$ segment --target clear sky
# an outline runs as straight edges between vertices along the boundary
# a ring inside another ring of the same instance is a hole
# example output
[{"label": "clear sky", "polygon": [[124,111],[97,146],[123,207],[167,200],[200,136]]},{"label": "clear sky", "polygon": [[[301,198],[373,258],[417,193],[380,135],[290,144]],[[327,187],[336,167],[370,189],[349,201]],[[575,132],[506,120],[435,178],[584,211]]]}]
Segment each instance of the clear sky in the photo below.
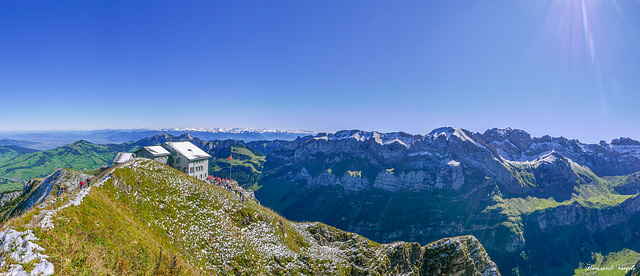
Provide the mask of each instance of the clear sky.
[{"label": "clear sky", "polygon": [[623,136],[640,140],[640,0],[360,1],[0,1],[0,131],[156,127],[254,127],[332,131],[353,128],[386,132],[398,130],[420,135],[440,126],[454,126],[480,132],[493,127],[521,128],[536,136],[547,134],[595,142]]}]

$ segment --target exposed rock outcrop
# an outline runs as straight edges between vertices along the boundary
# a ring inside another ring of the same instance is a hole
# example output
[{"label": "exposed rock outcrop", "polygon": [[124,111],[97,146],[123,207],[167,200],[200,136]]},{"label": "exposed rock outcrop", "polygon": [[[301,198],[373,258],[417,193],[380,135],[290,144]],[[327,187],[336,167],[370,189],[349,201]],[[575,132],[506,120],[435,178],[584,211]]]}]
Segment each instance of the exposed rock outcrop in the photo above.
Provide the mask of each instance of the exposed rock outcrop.
[{"label": "exposed rock outcrop", "polygon": [[494,262],[492,262],[484,249],[475,237],[471,236],[462,236],[464,237],[445,238],[425,246],[424,261],[421,271],[421,275],[500,275]]},{"label": "exposed rock outcrop", "polygon": [[58,169],[58,170],[46,177],[41,179],[33,179],[28,181],[25,185],[23,190],[19,196],[14,199],[16,204],[8,207],[1,214],[3,221],[11,217],[22,214],[34,207],[54,197],[60,196],[62,191],[61,186],[65,188],[66,192],[70,192],[80,188],[80,182],[88,179],[92,176],[70,169]]},{"label": "exposed rock outcrop", "polygon": [[10,192],[2,193],[0,196],[0,207],[4,206],[6,203],[16,198],[22,194],[22,191],[13,191],[15,192]]}]

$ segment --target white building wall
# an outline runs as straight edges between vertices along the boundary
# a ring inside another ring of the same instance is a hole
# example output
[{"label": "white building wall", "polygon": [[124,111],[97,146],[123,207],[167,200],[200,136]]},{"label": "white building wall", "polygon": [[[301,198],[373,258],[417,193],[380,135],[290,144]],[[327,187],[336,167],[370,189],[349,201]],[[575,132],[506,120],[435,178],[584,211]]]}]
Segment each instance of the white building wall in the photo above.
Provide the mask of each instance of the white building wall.
[{"label": "white building wall", "polygon": [[187,174],[202,180],[206,179],[208,176],[209,161],[206,159],[196,160],[190,161],[184,156],[180,155],[177,151],[173,150],[169,150],[171,153],[171,158],[173,158],[173,163],[168,160],[167,164],[186,174]]},{"label": "white building wall", "polygon": [[154,157],[154,155],[144,148],[142,149],[136,153],[137,157],[142,157],[158,161],[159,162],[165,164],[167,164],[168,156],[165,155],[165,156]]}]

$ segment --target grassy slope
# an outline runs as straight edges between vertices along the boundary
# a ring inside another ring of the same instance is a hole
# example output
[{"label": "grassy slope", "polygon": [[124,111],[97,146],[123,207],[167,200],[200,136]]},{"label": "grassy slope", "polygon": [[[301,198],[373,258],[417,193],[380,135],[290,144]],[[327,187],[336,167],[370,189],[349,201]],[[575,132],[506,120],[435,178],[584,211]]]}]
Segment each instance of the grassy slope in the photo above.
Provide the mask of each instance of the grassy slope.
[{"label": "grassy slope", "polygon": [[[92,168],[96,168],[111,163],[117,152],[125,150],[121,145],[100,145],[94,144],[84,141],[79,141],[74,143],[51,150],[26,154],[16,157],[9,162],[0,164],[0,175],[6,178],[17,177],[22,181],[34,178],[43,177],[59,168],[69,168],[81,170]],[[22,184],[15,184],[11,186],[0,186],[0,190],[11,191],[10,187],[14,187],[14,191],[22,189]]]},{"label": "grassy slope", "polygon": [[612,188],[616,185],[612,178],[600,178],[589,170],[582,168],[574,167],[574,172],[583,179],[587,179],[591,182],[587,184],[577,185],[575,192],[571,199],[560,202],[558,202],[553,198],[540,198],[527,196],[526,198],[513,198],[503,199],[498,196],[493,196],[493,201],[497,203],[488,207],[485,211],[496,209],[500,209],[502,213],[511,217],[529,214],[533,212],[549,209],[564,205],[578,204],[578,205],[589,208],[605,208],[618,205],[630,198],[637,196],[635,195],[621,195]]},{"label": "grassy slope", "polygon": [[38,150],[35,150],[21,147],[17,146],[0,146],[0,164],[2,164],[8,161],[9,160],[19,156],[22,155],[35,152],[38,152]]},{"label": "grassy slope", "polygon": [[[213,156],[210,160],[210,165],[209,174],[215,176],[225,178],[229,178],[229,167],[231,164],[231,179],[237,180],[240,185],[245,188],[257,188],[257,183],[262,173],[263,167],[265,160],[265,155],[255,150],[239,145],[234,145],[232,151],[230,147],[223,149],[218,149],[214,152],[208,152]],[[231,153],[232,157],[232,160],[227,159]]]},{"label": "grassy slope", "polygon": [[[18,146],[8,145],[10,146],[0,146],[0,166],[7,163],[12,159],[22,155],[37,152],[39,151]],[[12,191],[21,190],[23,186],[22,182],[17,182],[11,181],[11,175],[4,175],[0,174],[0,194],[8,191]]]},{"label": "grassy slope", "polygon": [[[157,136],[134,142],[125,143],[120,145],[111,144],[105,145],[94,144],[84,141],[80,141],[54,149],[42,152],[7,150],[3,152],[3,147],[0,148],[0,176],[4,178],[0,185],[0,192],[14,191],[22,189],[22,181],[44,176],[58,168],[68,168],[83,170],[110,164],[117,152],[124,151],[132,152],[143,146],[160,144],[165,141],[175,141],[184,140],[180,137],[168,136]],[[242,143],[233,145],[233,160],[229,161],[228,158],[231,153],[231,147],[217,148],[209,152],[213,157],[210,161],[210,175],[218,176],[229,179],[229,164],[233,165],[231,178],[238,181],[243,187],[247,188],[255,186],[262,172],[265,156],[258,151],[245,147]],[[12,177],[17,177],[21,180],[16,182],[8,181]],[[4,158],[6,162],[1,162]]]},{"label": "grassy slope", "polygon": [[[38,244],[46,249],[45,253],[50,256],[49,261],[53,262],[57,275],[120,275],[124,273],[129,274],[163,274],[167,275],[177,273],[184,275],[193,275],[198,274],[180,256],[176,256],[175,251],[165,246],[161,238],[157,237],[147,228],[134,219],[136,214],[115,200],[101,189],[94,189],[84,200],[82,205],[78,207],[71,207],[61,210],[54,221],[56,227],[51,230],[46,231],[36,227],[39,210],[34,210],[21,217],[9,221],[6,225],[20,230],[35,229],[35,234],[39,239]],[[69,199],[67,197],[57,201],[56,207],[60,206]]]},{"label": "grassy slope", "polygon": [[[489,212],[496,209],[508,218],[502,224],[513,233],[523,233],[522,217],[537,212],[552,212],[556,207],[568,205],[577,205],[589,209],[602,209],[620,205],[625,201],[638,195],[635,194],[620,194],[614,188],[630,176],[608,177],[601,178],[583,167],[573,167],[574,172],[582,179],[588,180],[588,184],[580,184],[575,187],[575,192],[569,200],[558,202],[553,198],[540,198],[527,196],[526,198],[510,198],[504,199],[496,195],[492,197],[494,204],[486,208],[483,212]],[[594,259],[585,264],[583,260],[577,261],[575,256],[571,257],[572,263],[579,263],[579,267],[563,267],[557,269],[574,270],[575,275],[624,275],[626,271],[621,269],[595,271],[587,269],[589,265],[593,267],[632,267],[639,258],[640,254],[632,250],[626,248],[617,252],[600,252],[594,251],[589,253]],[[573,266],[566,263],[562,266]],[[552,273],[553,268],[547,268],[552,270],[547,273]],[[528,183],[524,184],[533,185]]]},{"label": "grassy slope", "polygon": [[621,250],[623,251],[609,253],[605,257],[600,253],[594,253],[594,263],[590,265],[583,265],[580,269],[575,269],[575,275],[585,276],[589,275],[610,276],[621,276],[626,274],[627,270],[633,267],[640,259],[640,253],[627,249]]},{"label": "grassy slope", "polygon": [[[415,253],[417,244],[401,243],[381,245],[355,234],[349,233],[318,223],[293,223],[252,201],[242,202],[233,194],[219,188],[205,184],[158,163],[145,161],[132,166],[115,169],[101,188],[94,186],[81,205],[59,210],[54,219],[55,228],[45,231],[36,226],[41,216],[40,209],[36,208],[22,216],[11,220],[5,224],[18,230],[33,229],[39,239],[36,243],[45,248],[58,274],[67,275],[161,274],[165,275],[230,274],[244,275],[271,274],[307,274],[342,275],[365,272],[371,275],[385,275],[418,270],[414,262],[403,262],[409,253]],[[53,201],[51,208],[63,205],[68,199],[68,195]],[[318,236],[324,241],[322,247],[318,242]]]}]

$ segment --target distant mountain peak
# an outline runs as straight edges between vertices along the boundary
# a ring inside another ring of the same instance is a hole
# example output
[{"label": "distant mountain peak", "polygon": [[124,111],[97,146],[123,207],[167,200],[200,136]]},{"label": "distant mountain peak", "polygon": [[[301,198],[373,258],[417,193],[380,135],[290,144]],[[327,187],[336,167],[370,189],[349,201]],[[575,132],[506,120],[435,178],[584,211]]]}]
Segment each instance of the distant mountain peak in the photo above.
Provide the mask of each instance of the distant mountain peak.
[{"label": "distant mountain peak", "polygon": [[79,140],[73,143],[73,145],[84,145],[93,144],[85,140],[81,139],[82,140]]},{"label": "distant mountain peak", "polygon": [[488,144],[499,146],[506,142],[507,142],[519,149],[521,151],[527,150],[533,141],[530,134],[522,130],[516,129],[512,129],[508,127],[503,129],[494,128],[486,131],[480,135],[485,141]]},{"label": "distant mountain peak", "polygon": [[383,133],[375,131],[363,131],[356,129],[351,130],[343,130],[332,133],[319,133],[312,139],[319,140],[335,141],[340,140],[353,140],[361,142],[371,140],[378,144],[383,145],[398,143],[406,147],[411,147],[414,142],[418,140],[421,136],[408,134],[403,132],[397,132]]},{"label": "distant mountain peak", "polygon": [[[458,140],[464,142],[469,142],[479,147],[484,147],[472,137],[472,133],[466,130],[460,128],[454,127],[441,127],[436,129],[435,129],[428,134],[426,138],[432,141],[446,140],[444,141]],[[453,136],[456,139],[452,139]]]},{"label": "distant mountain peak", "polygon": [[181,135],[177,138],[187,140],[192,140],[194,139],[189,133],[185,133]]},{"label": "distant mountain peak", "polygon": [[612,140],[611,144],[614,145],[630,145],[639,146],[640,144],[640,142],[627,137],[620,137],[622,138]]},{"label": "distant mountain peak", "polygon": [[229,133],[238,134],[250,132],[265,134],[266,133],[301,133],[309,135],[314,135],[318,133],[317,131],[303,130],[283,130],[279,129],[259,128],[230,128],[208,127],[203,127],[181,128],[155,128],[149,130],[160,131],[183,132],[195,132],[218,133]]}]

